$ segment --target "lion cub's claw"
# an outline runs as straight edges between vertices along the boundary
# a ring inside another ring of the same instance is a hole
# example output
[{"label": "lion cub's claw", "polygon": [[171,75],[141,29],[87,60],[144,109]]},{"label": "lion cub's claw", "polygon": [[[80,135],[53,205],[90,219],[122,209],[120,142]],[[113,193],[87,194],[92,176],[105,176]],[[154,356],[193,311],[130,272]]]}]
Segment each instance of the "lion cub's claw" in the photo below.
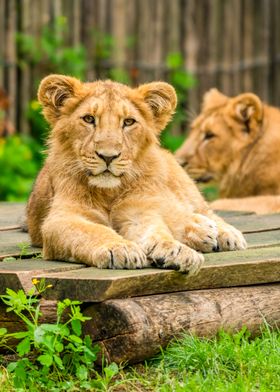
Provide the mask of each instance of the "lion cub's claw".
[{"label": "lion cub's claw", "polygon": [[184,238],[182,242],[192,248],[198,251],[204,252],[206,253],[219,250],[217,238],[218,236],[218,229],[215,221],[203,215],[199,214],[193,214],[191,220],[186,224]]},{"label": "lion cub's claw", "polygon": [[231,225],[226,224],[219,228],[218,241],[218,245],[221,251],[243,250],[247,248],[247,244],[245,239],[242,233]]},{"label": "lion cub's claw", "polygon": [[204,260],[203,255],[199,253],[185,245],[179,242],[180,241],[161,241],[152,246],[150,251],[148,251],[147,256],[150,261],[154,265],[159,268],[172,269],[177,270],[184,273],[188,273],[189,276],[197,274]]},{"label": "lion cub's claw", "polygon": [[141,248],[135,243],[131,241],[122,241],[116,242],[106,245],[102,246],[94,250],[93,256],[92,265],[99,268],[120,269],[138,269],[147,267],[149,264],[145,254]]}]

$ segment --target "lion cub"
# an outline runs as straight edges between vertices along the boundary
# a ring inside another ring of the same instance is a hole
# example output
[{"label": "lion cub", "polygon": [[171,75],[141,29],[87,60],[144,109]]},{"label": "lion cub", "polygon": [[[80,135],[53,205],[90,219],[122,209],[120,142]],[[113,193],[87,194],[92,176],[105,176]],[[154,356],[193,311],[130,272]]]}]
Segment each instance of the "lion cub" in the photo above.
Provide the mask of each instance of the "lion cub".
[{"label": "lion cub", "polygon": [[45,259],[56,259],[80,262],[100,268],[141,268],[153,265],[162,268],[169,268],[192,274],[198,271],[203,261],[201,251],[245,249],[246,243],[241,233],[218,217],[211,211],[194,184],[170,153],[160,148],[158,138],[160,132],[170,120],[175,109],[177,100],[174,88],[165,82],[148,83],[134,89],[108,80],[84,84],[75,78],[58,75],[50,75],[41,82],[38,95],[45,117],[52,127],[48,143],[48,158],[38,177],[28,204],[28,226],[33,245],[42,245]]}]

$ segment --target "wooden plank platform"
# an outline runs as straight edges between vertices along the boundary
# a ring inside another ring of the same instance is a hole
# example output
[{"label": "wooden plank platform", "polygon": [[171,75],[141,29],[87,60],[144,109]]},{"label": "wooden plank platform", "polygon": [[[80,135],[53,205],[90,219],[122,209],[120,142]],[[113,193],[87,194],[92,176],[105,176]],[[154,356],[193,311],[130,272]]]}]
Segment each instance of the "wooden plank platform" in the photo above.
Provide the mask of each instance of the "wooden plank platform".
[{"label": "wooden plank platform", "polygon": [[17,203],[1,202],[0,205],[0,231],[5,230],[9,230],[16,229],[20,228],[20,227],[24,220],[25,210],[25,204],[23,203]]},{"label": "wooden plank platform", "polygon": [[280,281],[280,247],[272,247],[234,252],[227,252],[205,255],[205,263],[197,276],[189,278],[186,274],[170,270],[157,269],[129,270],[102,270],[91,267],[79,271],[71,270],[55,273],[43,272],[33,276],[37,278],[45,278],[47,284],[52,284],[54,289],[46,291],[46,298],[50,299],[77,298],[85,302],[98,302],[114,298],[123,298],[171,292],[199,289],[241,286],[264,283],[276,282]]},{"label": "wooden plank platform", "polygon": [[19,229],[9,229],[4,231],[0,231],[0,261],[7,257],[24,257],[40,253],[42,248],[31,247],[30,242],[29,235]]},{"label": "wooden plank platform", "polygon": [[[66,297],[95,302],[102,301],[112,298],[123,298],[127,297],[197,289],[240,286],[255,284],[268,283],[280,281],[280,214],[259,216],[249,213],[237,213],[236,217],[233,212],[223,213],[225,220],[244,230],[249,249],[244,251],[213,253],[205,255],[205,263],[201,271],[196,277],[190,278],[186,275],[170,270],[155,269],[151,268],[142,270],[100,270],[92,267],[81,269],[82,265],[64,262],[37,260],[27,259],[28,255],[38,254],[42,249],[28,246],[29,242],[28,234],[16,229],[2,230],[0,236],[0,260],[10,256],[26,257],[20,261],[11,261],[7,263],[0,264],[0,279],[2,289],[7,285],[15,289],[21,288],[26,289],[30,287],[26,280],[34,278],[46,278],[47,283],[53,285],[53,289],[46,292],[48,299],[61,299]],[[8,218],[11,225],[24,211],[24,205],[19,203],[14,204],[0,203],[1,222],[7,222]],[[13,208],[15,212],[13,221],[12,214]]]},{"label": "wooden plank platform", "polygon": [[[265,318],[269,323],[280,326],[280,312],[279,308],[280,292],[280,226],[280,214],[257,216],[249,212],[222,212],[224,219],[243,231],[248,243],[248,249],[243,251],[213,253],[205,255],[205,263],[198,275],[190,278],[185,274],[174,271],[151,268],[140,270],[102,270],[80,264],[55,261],[47,261],[37,258],[42,249],[30,247],[28,235],[20,230],[20,224],[24,211],[24,205],[19,203],[0,203],[0,272],[0,294],[4,294],[6,288],[29,290],[32,284],[32,278],[45,278],[47,283],[53,286],[45,292],[44,315],[46,322],[55,318],[55,301],[66,297],[83,301],[86,314],[91,316],[93,320],[86,323],[86,330],[94,341],[98,342],[108,360],[136,362],[156,353],[160,346],[165,346],[172,337],[188,330],[203,336],[210,336],[222,328],[235,330],[246,324],[251,331],[256,333]],[[0,304],[0,324],[16,329],[21,327],[15,317],[6,314],[4,306]],[[15,256],[18,260],[8,261],[7,256]]]}]

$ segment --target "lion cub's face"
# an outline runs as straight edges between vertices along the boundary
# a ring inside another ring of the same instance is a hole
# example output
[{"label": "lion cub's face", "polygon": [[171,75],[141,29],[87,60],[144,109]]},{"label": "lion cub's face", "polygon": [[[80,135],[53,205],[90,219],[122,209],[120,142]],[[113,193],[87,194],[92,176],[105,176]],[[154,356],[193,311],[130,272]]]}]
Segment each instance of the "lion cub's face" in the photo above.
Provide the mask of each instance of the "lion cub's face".
[{"label": "lion cub's face", "polygon": [[111,188],[121,185],[121,176],[129,176],[133,177],[137,172],[137,168],[133,165],[141,151],[149,141],[150,143],[154,142],[155,135],[149,131],[148,121],[130,100],[119,92],[111,82],[100,86],[94,95],[87,98],[69,115],[67,119],[71,124],[71,136],[72,146],[76,159],[82,170],[84,169],[88,176],[89,184],[99,187],[105,188]]},{"label": "lion cub's face", "polygon": [[51,141],[59,144],[61,152],[71,156],[73,172],[78,171],[87,176],[89,185],[101,188],[113,188],[121,185],[122,178],[131,179],[137,177],[143,151],[149,146],[157,143],[157,135],[169,120],[175,108],[176,102],[176,96],[173,88],[166,83],[158,82],[143,85],[136,89],[132,89],[124,85],[110,81],[100,81],[92,83],[82,83],[76,79],[57,75],[51,75],[42,81],[39,91],[39,98],[44,108],[44,113],[47,119],[53,126]]},{"label": "lion cub's face", "polygon": [[258,97],[250,93],[242,94],[234,98],[230,98],[213,89],[205,94],[201,112],[191,125],[191,129],[187,139],[180,149],[176,150],[176,157],[179,162],[193,178],[200,182],[207,182],[213,179],[220,181],[230,170],[232,166],[240,163],[242,154],[254,140],[262,122],[262,104]]}]

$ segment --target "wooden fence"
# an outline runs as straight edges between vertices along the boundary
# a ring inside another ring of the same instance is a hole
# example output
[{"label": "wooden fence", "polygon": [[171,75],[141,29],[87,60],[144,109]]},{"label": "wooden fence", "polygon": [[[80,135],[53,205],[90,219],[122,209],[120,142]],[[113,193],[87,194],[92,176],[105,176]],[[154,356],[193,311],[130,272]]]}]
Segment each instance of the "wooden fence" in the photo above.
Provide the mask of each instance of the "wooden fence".
[{"label": "wooden fence", "polygon": [[[15,38],[17,32],[22,32],[39,38],[44,25],[53,26],[55,18],[62,15],[67,18],[70,28],[67,38],[69,45],[83,44],[87,50],[87,78],[92,79],[102,76],[106,68],[114,67],[126,69],[133,78],[134,83],[167,77],[166,58],[169,52],[179,52],[183,56],[185,69],[197,77],[198,83],[189,94],[188,107],[198,110],[203,93],[213,85],[230,96],[244,91],[252,91],[271,104],[280,105],[280,0],[0,0],[0,86],[4,87],[11,99],[12,104],[9,110],[10,119],[15,123],[18,130],[28,133],[28,124],[26,118],[27,103],[36,96],[36,82],[44,75],[42,64],[25,64],[20,66],[19,48]],[[110,57],[106,62],[96,65],[96,46],[91,43],[97,39],[96,32],[114,37],[116,44],[112,48]]]}]

